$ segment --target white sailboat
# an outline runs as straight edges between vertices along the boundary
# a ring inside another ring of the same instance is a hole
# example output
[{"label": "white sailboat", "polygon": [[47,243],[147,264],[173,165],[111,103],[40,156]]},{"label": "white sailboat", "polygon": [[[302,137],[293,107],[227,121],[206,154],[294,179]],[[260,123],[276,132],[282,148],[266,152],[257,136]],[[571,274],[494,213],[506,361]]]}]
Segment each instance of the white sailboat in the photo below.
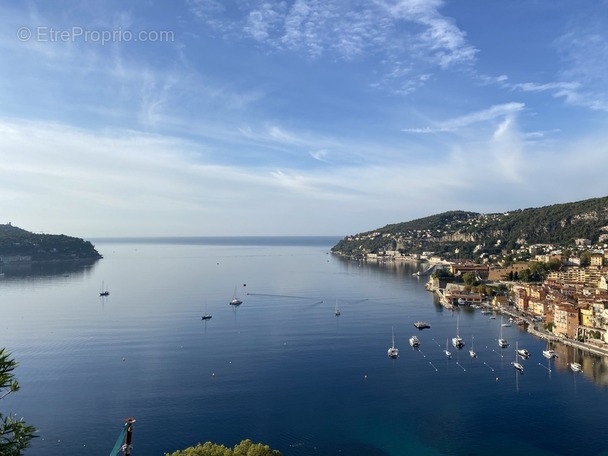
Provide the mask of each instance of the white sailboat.
[{"label": "white sailboat", "polygon": [[504,348],[508,347],[509,344],[507,340],[503,338],[502,331],[503,326],[502,325],[502,317],[501,317],[500,336],[498,340],[498,344],[500,348]]},{"label": "white sailboat", "polygon": [[336,298],[335,309],[335,314],[336,316],[340,316],[341,314],[341,312],[338,306],[338,301]]},{"label": "white sailboat", "polygon": [[551,343],[548,339],[546,349],[542,352],[544,357],[548,359],[558,358],[559,356],[551,347]]},{"label": "white sailboat", "polygon": [[237,296],[237,287],[235,286],[233,297],[229,303],[231,305],[237,306],[241,304],[242,304],[242,300],[240,300]]},{"label": "white sailboat", "polygon": [[397,348],[395,347],[394,332],[394,326],[392,329],[392,345],[388,350],[388,356],[393,359],[398,357],[399,356],[399,352]]},{"label": "white sailboat", "polygon": [[471,358],[477,358],[477,355],[473,348],[474,336],[472,336],[472,340],[471,347],[469,350],[469,354]]},{"label": "white sailboat", "polygon": [[459,349],[463,348],[465,344],[463,339],[459,336],[459,314],[457,317],[457,327],[456,336],[452,338],[452,344],[455,348]]},{"label": "white sailboat", "polygon": [[446,337],[446,349],[445,347],[444,353],[448,359],[451,359],[452,355],[450,351],[448,349],[448,340]]},{"label": "white sailboat", "polygon": [[515,359],[515,360],[512,364],[516,370],[522,373],[523,373],[523,369],[524,369],[522,364],[518,362],[518,358],[517,357],[519,353],[519,351],[517,347],[518,342],[516,342]]},{"label": "white sailboat", "polygon": [[582,373],[582,366],[580,363],[576,362],[576,355],[578,351],[579,350],[575,348],[574,361],[569,364],[571,370],[576,373]]}]

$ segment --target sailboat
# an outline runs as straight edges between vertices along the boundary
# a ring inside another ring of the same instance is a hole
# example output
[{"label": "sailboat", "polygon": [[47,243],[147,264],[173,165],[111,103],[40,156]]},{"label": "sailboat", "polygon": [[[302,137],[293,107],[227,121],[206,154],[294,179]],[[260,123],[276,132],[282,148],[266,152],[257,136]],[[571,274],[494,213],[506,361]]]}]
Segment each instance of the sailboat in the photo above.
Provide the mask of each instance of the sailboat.
[{"label": "sailboat", "polygon": [[394,326],[392,329],[392,345],[388,350],[388,356],[393,359],[398,357],[399,356],[399,352],[397,348],[395,347],[394,334]]},{"label": "sailboat", "polygon": [[582,366],[580,363],[576,362],[576,355],[578,351],[579,350],[575,348],[574,361],[569,364],[571,370],[576,373],[582,373]]},{"label": "sailboat", "polygon": [[202,317],[202,320],[208,320],[212,318],[212,315],[208,314],[207,311],[207,304],[205,304],[205,313]]},{"label": "sailboat", "polygon": [[446,347],[444,351],[445,354],[448,359],[451,359],[452,355],[450,351],[448,349],[448,339],[446,339]]},{"label": "sailboat", "polygon": [[237,296],[237,289],[235,285],[235,287],[233,295],[233,297],[229,303],[230,305],[234,305],[237,306],[241,304],[242,304],[242,300],[240,300]]},{"label": "sailboat", "polygon": [[523,373],[523,366],[522,364],[518,362],[518,358],[517,358],[519,351],[517,347],[518,342],[516,342],[515,360],[512,364],[516,370],[522,373]]},{"label": "sailboat", "polygon": [[338,306],[338,301],[336,298],[335,309],[335,316],[340,316],[341,314],[341,312]]},{"label": "sailboat", "polygon": [[551,348],[551,343],[548,339],[546,349],[542,352],[544,357],[548,359],[557,358],[560,356]]},{"label": "sailboat", "polygon": [[459,314],[457,317],[457,329],[456,336],[452,338],[452,345],[456,348],[460,349],[464,347],[465,344],[463,340],[459,335]]},{"label": "sailboat", "polygon": [[105,286],[104,282],[102,280],[102,283],[100,291],[99,296],[108,296],[109,294],[109,292]]},{"label": "sailboat", "polygon": [[499,344],[500,348],[504,348],[508,347],[509,344],[506,339],[503,338],[502,331],[503,326],[502,325],[502,317],[501,317],[500,336],[500,337],[498,340],[498,346]]},{"label": "sailboat", "polygon": [[477,355],[475,351],[474,350],[473,346],[474,336],[472,336],[472,340],[471,347],[469,350],[469,354],[471,358],[477,358]]}]

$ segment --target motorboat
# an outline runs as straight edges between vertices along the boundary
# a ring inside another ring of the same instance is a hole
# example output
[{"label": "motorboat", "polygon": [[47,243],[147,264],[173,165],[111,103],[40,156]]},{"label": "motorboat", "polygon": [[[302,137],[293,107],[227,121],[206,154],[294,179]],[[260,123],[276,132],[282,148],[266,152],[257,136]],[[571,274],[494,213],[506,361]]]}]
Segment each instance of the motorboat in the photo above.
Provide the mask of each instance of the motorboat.
[{"label": "motorboat", "polygon": [[411,347],[416,348],[420,346],[420,342],[417,336],[413,335],[409,340],[409,345],[410,343]]},{"label": "motorboat", "polygon": [[416,328],[420,330],[430,328],[431,326],[427,322],[419,321],[415,323],[414,324],[414,325]]},{"label": "motorboat", "polygon": [[569,364],[571,370],[576,373],[582,373],[582,366],[581,364],[576,362],[573,362]]},{"label": "motorboat", "polygon": [[516,350],[518,355],[523,358],[526,359],[530,357],[530,355],[529,350],[521,348],[523,349],[518,349]]}]

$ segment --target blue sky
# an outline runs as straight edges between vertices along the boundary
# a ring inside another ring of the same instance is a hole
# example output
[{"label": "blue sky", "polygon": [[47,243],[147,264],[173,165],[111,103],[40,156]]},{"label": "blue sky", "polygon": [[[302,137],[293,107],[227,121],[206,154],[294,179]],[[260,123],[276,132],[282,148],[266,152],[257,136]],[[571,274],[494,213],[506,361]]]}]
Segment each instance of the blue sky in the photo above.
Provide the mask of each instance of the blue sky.
[{"label": "blue sky", "polygon": [[494,212],[568,202],[608,195],[605,164],[608,153],[608,9],[607,1],[337,0],[264,1],[260,0],[92,1],[60,1],[5,2],[0,7],[0,220],[35,232],[62,233],[79,237],[201,235],[347,235],[450,210]]}]

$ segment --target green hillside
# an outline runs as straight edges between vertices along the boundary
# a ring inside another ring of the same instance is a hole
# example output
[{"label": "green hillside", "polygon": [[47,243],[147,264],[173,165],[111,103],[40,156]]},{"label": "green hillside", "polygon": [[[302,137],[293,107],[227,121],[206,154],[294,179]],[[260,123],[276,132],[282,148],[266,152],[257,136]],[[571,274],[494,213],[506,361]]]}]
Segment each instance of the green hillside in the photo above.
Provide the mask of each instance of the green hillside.
[{"label": "green hillside", "polygon": [[102,258],[91,243],[82,239],[65,235],[35,234],[9,224],[0,224],[0,261],[13,261],[17,257],[23,257],[24,261],[27,257],[32,261],[95,259]]},{"label": "green hillside", "polygon": [[577,239],[588,239],[594,244],[606,242],[608,235],[608,196],[576,202],[559,204],[537,208],[519,209],[503,213],[484,214],[462,211],[451,211],[411,221],[388,225],[375,230],[346,237],[332,248],[333,252],[348,255],[355,255],[368,252],[375,253],[386,250],[400,250],[407,253],[421,253],[425,251],[444,253],[458,251],[462,254],[470,254],[474,251],[495,254],[507,250],[517,249],[525,245],[544,244],[558,245],[563,247],[574,246]]}]

